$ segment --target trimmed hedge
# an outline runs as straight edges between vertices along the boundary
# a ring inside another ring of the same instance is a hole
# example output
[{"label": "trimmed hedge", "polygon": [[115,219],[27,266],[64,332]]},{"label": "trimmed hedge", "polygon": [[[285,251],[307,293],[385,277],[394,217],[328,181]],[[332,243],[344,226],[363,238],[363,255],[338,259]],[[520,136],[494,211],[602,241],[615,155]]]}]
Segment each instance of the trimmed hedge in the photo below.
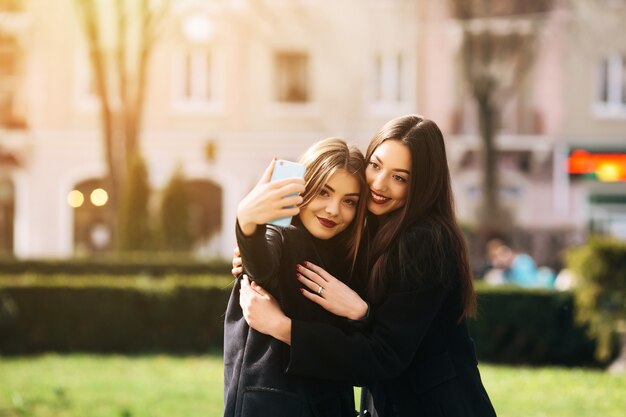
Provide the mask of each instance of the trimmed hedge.
[{"label": "trimmed hedge", "polygon": [[[159,351],[174,352],[199,352],[223,346],[223,316],[233,281],[228,277],[209,276],[152,278],[55,276],[51,277],[20,276],[16,277],[0,277],[0,293],[14,302],[17,311],[12,319],[0,320],[6,324],[0,328],[0,354],[18,354],[48,351],[133,352]],[[483,361],[534,364],[558,364],[577,365],[594,363],[593,353],[596,345],[585,336],[585,329],[576,325],[573,319],[573,298],[572,293],[504,287],[482,287],[478,288],[479,298],[479,318],[470,323],[479,359]]]},{"label": "trimmed hedge", "polygon": [[169,277],[160,279],[127,277],[71,277],[66,276],[42,277],[25,277],[0,278],[0,294],[14,301],[17,310],[13,317],[6,319],[0,334],[0,354],[18,354],[54,351],[122,352],[127,353],[153,351],[182,352],[200,352],[210,348],[220,348],[223,344],[223,316],[230,291],[229,279],[222,277]]},{"label": "trimmed hedge", "polygon": [[60,274],[73,275],[138,275],[161,276],[174,274],[189,275],[214,274],[229,274],[231,269],[230,261],[219,259],[205,261],[173,255],[169,253],[158,254],[130,256],[120,258],[85,258],[65,260],[19,260],[12,258],[0,257],[0,271],[5,275],[31,274],[46,275],[56,275]]},{"label": "trimmed hedge", "polygon": [[570,292],[560,292],[544,289],[524,289],[510,286],[498,287],[479,286],[478,290],[479,310],[478,318],[470,322],[471,334],[475,341],[478,356],[481,360],[508,363],[578,365],[594,363],[595,343],[587,337],[585,328],[574,321],[574,295]]}]

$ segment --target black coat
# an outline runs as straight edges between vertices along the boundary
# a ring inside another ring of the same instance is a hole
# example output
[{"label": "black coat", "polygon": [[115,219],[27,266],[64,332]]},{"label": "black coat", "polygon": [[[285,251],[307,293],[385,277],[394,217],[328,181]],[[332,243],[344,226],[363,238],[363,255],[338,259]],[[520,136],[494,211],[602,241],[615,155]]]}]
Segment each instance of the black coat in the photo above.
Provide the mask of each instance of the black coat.
[{"label": "black coat", "polygon": [[[386,297],[370,314],[370,327],[363,331],[344,330],[324,323],[314,323],[292,320],[292,341],[288,374],[332,379],[366,386],[371,393],[379,417],[435,417],[491,417],[496,415],[481,381],[473,344],[465,320],[458,322],[462,309],[456,266],[447,243],[441,254],[433,253],[435,239],[431,228],[422,225],[411,228],[402,239],[412,256],[407,265],[399,265],[391,271],[390,284]],[[362,402],[361,416],[371,415],[372,411]]]},{"label": "black coat", "polygon": [[[349,417],[354,417],[355,413],[353,389],[350,383],[284,374],[288,357],[288,346],[278,340],[249,328],[243,317],[239,302],[240,281],[237,280],[228,303],[225,319],[224,358],[224,417]],[[301,285],[296,278],[296,264],[308,260],[321,263],[337,273],[346,274],[345,263],[340,254],[345,252],[335,240],[325,241],[319,240],[310,235],[298,220],[294,219],[293,225],[286,228],[270,226],[261,226],[252,237],[245,237],[237,226],[237,240],[244,262],[245,272],[274,296],[288,316],[307,322],[330,323],[336,326],[348,325],[347,321],[339,319],[305,298],[300,292]]]}]

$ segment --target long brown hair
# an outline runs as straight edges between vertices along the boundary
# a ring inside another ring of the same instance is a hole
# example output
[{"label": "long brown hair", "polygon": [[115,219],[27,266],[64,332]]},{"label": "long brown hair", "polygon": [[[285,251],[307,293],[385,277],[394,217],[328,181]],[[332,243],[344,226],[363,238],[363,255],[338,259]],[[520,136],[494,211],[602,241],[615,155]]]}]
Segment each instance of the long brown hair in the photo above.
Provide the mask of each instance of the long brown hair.
[{"label": "long brown hair", "polygon": [[400,265],[410,263],[409,255],[403,249],[404,240],[403,236],[410,226],[418,223],[429,226],[432,236],[433,256],[443,264],[447,254],[451,255],[456,265],[456,274],[459,278],[459,282],[446,282],[450,277],[441,277],[444,285],[460,285],[463,311],[461,318],[474,316],[476,308],[476,299],[468,260],[466,244],[455,217],[454,202],[443,136],[437,125],[432,121],[417,115],[408,115],[391,120],[373,137],[367,150],[366,161],[370,161],[374,152],[385,140],[396,140],[408,147],[411,157],[411,173],[407,200],[403,207],[378,219],[379,225],[372,240],[368,258],[371,272],[367,288],[368,296],[375,302],[380,301],[387,289],[390,265],[393,261],[390,249],[397,244]]},{"label": "long brown hair", "polygon": [[315,197],[319,195],[323,187],[338,170],[343,170],[358,180],[359,186],[359,200],[357,204],[355,216],[350,225],[341,234],[347,250],[347,255],[353,270],[362,237],[365,216],[367,205],[367,185],[365,181],[365,160],[360,150],[355,145],[349,145],[342,139],[333,137],[322,140],[313,145],[299,158],[299,162],[305,166],[306,170],[304,178],[305,182],[305,190],[302,196],[303,200],[300,207],[306,207]]}]

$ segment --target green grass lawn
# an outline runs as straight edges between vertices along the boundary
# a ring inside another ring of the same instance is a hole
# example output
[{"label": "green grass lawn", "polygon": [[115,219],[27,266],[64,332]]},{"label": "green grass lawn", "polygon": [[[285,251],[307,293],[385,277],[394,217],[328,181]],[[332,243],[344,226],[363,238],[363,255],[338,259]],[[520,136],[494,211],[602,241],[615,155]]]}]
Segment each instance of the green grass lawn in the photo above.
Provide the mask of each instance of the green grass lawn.
[{"label": "green grass lawn", "polygon": [[[28,416],[33,417],[204,417],[221,416],[222,404],[222,363],[220,354],[200,356],[141,356],[47,355],[32,357],[0,357],[0,417]],[[553,368],[529,368],[481,365],[484,382],[500,417],[622,417],[626,408],[626,376],[612,376],[596,370]]]}]

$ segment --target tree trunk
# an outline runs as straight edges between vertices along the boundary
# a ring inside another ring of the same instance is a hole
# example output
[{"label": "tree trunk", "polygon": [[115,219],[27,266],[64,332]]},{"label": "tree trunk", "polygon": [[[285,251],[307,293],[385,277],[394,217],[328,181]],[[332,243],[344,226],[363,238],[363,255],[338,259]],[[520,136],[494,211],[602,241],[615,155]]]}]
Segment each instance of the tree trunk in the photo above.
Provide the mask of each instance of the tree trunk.
[{"label": "tree trunk", "polygon": [[111,108],[106,71],[106,59],[100,46],[101,41],[96,8],[93,0],[77,1],[85,30],[92,71],[97,92],[100,99],[100,108],[105,157],[107,168],[105,183],[109,198],[108,213],[113,228],[112,232],[115,234],[116,226],[115,222],[119,188],[121,182],[117,167],[115,131],[115,116]]},{"label": "tree trunk", "polygon": [[479,220],[481,233],[488,239],[497,235],[502,236],[506,229],[506,219],[499,201],[499,185],[497,171],[497,150],[495,142],[496,134],[496,125],[498,118],[498,110],[495,108],[487,97],[482,97],[477,100],[478,104],[479,128],[482,140],[482,168],[483,173],[482,186],[482,203],[480,207]]}]

